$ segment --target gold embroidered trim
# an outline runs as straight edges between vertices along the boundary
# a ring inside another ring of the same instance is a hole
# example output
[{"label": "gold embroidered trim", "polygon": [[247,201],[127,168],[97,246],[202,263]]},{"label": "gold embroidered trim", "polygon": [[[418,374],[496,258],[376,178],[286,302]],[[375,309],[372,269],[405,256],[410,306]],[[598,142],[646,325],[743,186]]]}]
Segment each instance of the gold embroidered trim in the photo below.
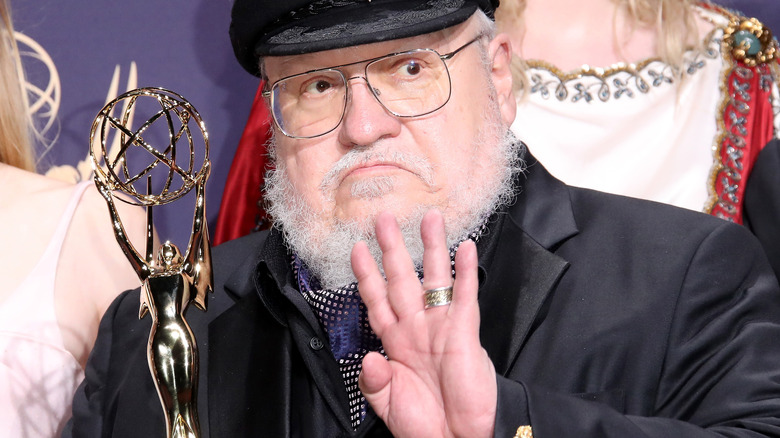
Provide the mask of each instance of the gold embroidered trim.
[{"label": "gold embroidered trim", "polygon": [[[637,74],[653,63],[660,63],[667,67],[659,57],[648,58],[634,63],[629,63],[619,62],[607,67],[592,67],[586,64],[580,68],[566,72],[543,60],[531,59],[525,61],[528,67],[547,70],[561,82],[566,82],[586,76],[591,76],[606,81],[612,76],[619,73]],[[715,28],[706,35],[700,50],[690,46],[686,53],[696,54],[699,52],[707,52],[707,48],[711,46],[716,39],[716,34],[719,29]]]},{"label": "gold embroidered trim", "polygon": [[532,59],[526,61],[526,65],[530,68],[534,68],[547,70],[561,82],[567,82],[587,76],[591,76],[606,81],[609,77],[619,73],[628,73],[634,75],[643,70],[652,63],[662,62],[660,58],[649,58],[636,63],[618,63],[605,68],[595,67],[591,67],[588,65],[583,65],[580,69],[576,69],[568,72],[564,72],[552,64],[545,61]]},{"label": "gold embroidered trim", "polygon": [[[772,104],[774,115],[774,138],[780,138],[780,90],[777,83],[773,84],[772,95]],[[780,62],[775,63],[770,63],[770,70],[772,74],[776,81],[780,81]]]},{"label": "gold embroidered trim", "polygon": [[[625,95],[633,99],[635,92],[645,94],[652,89],[668,84],[673,84],[677,76],[672,67],[665,63],[658,57],[646,59],[635,63],[618,63],[605,68],[584,66],[579,69],[566,72],[543,60],[527,60],[530,94],[539,93],[545,100],[552,94],[560,101],[570,99],[573,103],[583,99],[587,102],[594,100],[594,94],[601,102],[606,102],[613,98],[618,99]],[[701,47],[697,49],[692,47],[687,50],[683,74],[692,75],[705,66],[706,59],[715,59],[719,57],[722,29],[714,28],[704,39]],[[552,77],[544,79],[538,70],[546,71]]]},{"label": "gold embroidered trim", "polygon": [[[724,64],[719,87],[722,99],[716,114],[717,132],[712,147],[713,163],[707,183],[708,197],[703,210],[705,213],[712,214],[716,205],[726,212],[726,216],[719,212],[718,216],[726,219],[733,220],[737,217],[741,202],[737,199],[732,199],[728,196],[737,192],[742,181],[740,181],[739,168],[742,164],[739,158],[735,158],[733,166],[723,161],[723,148],[727,139],[731,138],[731,143],[738,144],[745,142],[738,134],[729,132],[725,123],[726,109],[730,106],[734,107],[732,112],[737,119],[750,111],[749,97],[745,98],[738,91],[732,95],[729,91],[729,79],[736,70],[736,77],[746,78],[750,75],[764,74],[754,67],[759,64],[757,57],[739,59],[737,51],[745,48],[734,46],[735,39],[733,35],[738,26],[734,23],[751,23],[745,29],[764,29],[762,36],[771,38],[771,33],[756,20],[740,17],[720,7],[714,7],[714,11],[721,14],[729,20],[721,46],[721,56]],[[770,63],[768,68],[770,78],[773,83],[780,80],[779,70],[774,63]],[[772,50],[762,53],[763,59],[772,59],[775,55],[776,51],[774,39],[770,43]],[[722,197],[717,191],[717,180],[720,175],[724,176],[724,193]],[[742,61],[746,65],[753,68],[751,69],[738,65],[738,61]],[[731,28],[731,38],[725,37]],[[734,154],[739,154],[742,150],[736,150]],[[744,89],[743,95],[751,90]]]},{"label": "gold embroidered trim", "polygon": [[734,63],[731,57],[723,51],[722,55],[724,66],[721,76],[719,87],[720,94],[722,99],[716,113],[717,132],[712,147],[713,163],[707,183],[708,197],[703,210],[706,214],[711,214],[714,207],[718,200],[719,196],[716,189],[716,182],[717,176],[723,168],[720,151],[724,140],[727,135],[724,117],[725,110],[731,101],[731,97],[728,91],[728,80],[734,67]]},{"label": "gold embroidered trim", "polygon": [[525,426],[520,426],[517,430],[515,436],[512,438],[533,438],[532,428],[528,425],[523,425]]}]

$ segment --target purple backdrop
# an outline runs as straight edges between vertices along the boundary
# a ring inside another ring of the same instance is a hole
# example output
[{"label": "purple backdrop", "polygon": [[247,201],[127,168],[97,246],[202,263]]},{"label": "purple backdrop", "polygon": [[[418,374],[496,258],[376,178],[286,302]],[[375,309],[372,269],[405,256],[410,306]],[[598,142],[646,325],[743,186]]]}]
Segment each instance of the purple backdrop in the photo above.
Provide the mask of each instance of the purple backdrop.
[{"label": "purple backdrop", "polygon": [[[231,0],[137,0],[130,2],[64,2],[57,0],[16,1],[13,6],[15,24],[18,31],[32,38],[48,52],[59,74],[61,101],[56,117],[59,123],[48,136],[58,129],[59,137],[39,167],[44,172],[54,165],[76,166],[87,157],[89,132],[92,120],[105,103],[115,70],[119,69],[118,94],[136,87],[157,86],[173,90],[188,99],[202,116],[209,131],[213,169],[207,190],[209,224],[213,230],[226,177],[259,81],[242,70],[233,57],[228,35]],[[192,217],[191,200],[173,204],[174,208],[161,207],[154,220],[161,237],[185,245]],[[29,81],[43,88],[50,82],[50,74],[33,61],[28,68]],[[137,85],[127,87],[133,61],[137,67]],[[69,176],[68,168],[57,173]]]},{"label": "purple backdrop", "polygon": [[[227,33],[231,0],[157,0],[64,2],[60,0],[16,0],[13,5],[17,30],[37,42],[48,54],[59,75],[54,78],[39,60],[29,58],[28,72],[30,81],[43,89],[55,87],[42,93],[42,98],[50,98],[49,107],[59,105],[51,115],[54,125],[48,136],[58,133],[59,137],[40,165],[41,172],[58,165],[52,172],[62,177],[77,179],[88,170],[83,162],[87,155],[89,130],[94,116],[106,101],[110,85],[118,67],[118,95],[130,88],[145,86],[160,86],[177,92],[189,100],[200,112],[209,130],[213,171],[207,190],[209,223],[213,230],[227,173],[250,108],[258,80],[241,70],[232,54]],[[190,203],[183,201],[173,209],[165,209],[157,214],[155,222],[160,236],[182,245],[188,237],[192,211]],[[780,33],[780,0],[722,0],[723,4],[759,18]],[[128,86],[133,61],[137,67],[137,82]],[[56,88],[61,89],[61,99],[56,99]]]},{"label": "purple backdrop", "polygon": [[776,38],[780,32],[780,0],[716,0],[715,3],[734,9],[748,16],[757,18],[772,29],[775,33]]}]

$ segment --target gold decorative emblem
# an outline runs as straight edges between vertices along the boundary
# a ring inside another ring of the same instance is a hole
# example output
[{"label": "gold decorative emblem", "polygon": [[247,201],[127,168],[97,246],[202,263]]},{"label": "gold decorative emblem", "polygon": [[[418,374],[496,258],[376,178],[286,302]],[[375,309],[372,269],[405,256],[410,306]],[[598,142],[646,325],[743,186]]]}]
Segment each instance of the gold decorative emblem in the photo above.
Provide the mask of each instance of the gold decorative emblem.
[{"label": "gold decorative emblem", "polygon": [[533,436],[532,427],[528,425],[523,425],[525,426],[521,426],[517,429],[516,434],[513,438],[533,438]]},{"label": "gold decorative emblem", "polygon": [[771,31],[755,18],[747,18],[732,16],[724,34],[724,42],[730,50],[734,58],[750,67],[766,63],[773,60],[777,53],[777,47],[772,37]]}]

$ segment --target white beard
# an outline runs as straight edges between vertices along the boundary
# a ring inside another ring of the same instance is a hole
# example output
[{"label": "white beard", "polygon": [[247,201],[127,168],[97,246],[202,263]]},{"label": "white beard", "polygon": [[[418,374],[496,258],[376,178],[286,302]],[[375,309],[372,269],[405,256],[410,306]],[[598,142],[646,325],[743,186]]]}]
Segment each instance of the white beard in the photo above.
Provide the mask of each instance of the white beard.
[{"label": "white beard", "polygon": [[[275,160],[275,148],[273,143],[269,149],[277,167],[269,172],[266,179],[265,195],[269,205],[268,212],[284,234],[286,242],[325,288],[341,287],[356,281],[351,268],[350,257],[353,246],[359,241],[366,241],[372,255],[381,269],[381,252],[374,233],[374,220],[379,211],[372,211],[362,220],[345,221],[332,218],[328,213],[314,210],[295,189],[289,179],[283,162]],[[455,183],[443,213],[448,246],[452,247],[467,238],[470,233],[478,229],[492,213],[513,199],[513,178],[524,169],[520,158],[522,146],[501,122],[497,106],[493,101],[483,127],[474,140],[472,163],[480,163],[474,174]],[[367,161],[381,157],[393,162],[401,162],[429,185],[433,185],[433,167],[423,158],[397,152],[388,152],[378,144],[367,147],[355,147],[342,157],[325,176],[319,188],[324,200],[331,200],[339,174],[357,162]],[[416,267],[421,268],[424,250],[420,234],[420,225],[424,214],[436,205],[419,205],[398,220],[406,247]],[[352,197],[367,199],[379,198],[394,189],[394,180],[391,176],[366,179],[351,186]],[[394,211],[393,206],[378,202],[376,209]]]}]

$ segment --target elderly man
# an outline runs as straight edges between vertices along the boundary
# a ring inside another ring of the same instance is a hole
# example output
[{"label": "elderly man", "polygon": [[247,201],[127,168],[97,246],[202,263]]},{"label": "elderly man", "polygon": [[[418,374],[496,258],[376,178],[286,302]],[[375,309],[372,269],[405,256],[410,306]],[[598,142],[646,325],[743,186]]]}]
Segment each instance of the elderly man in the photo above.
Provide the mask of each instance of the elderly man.
[{"label": "elderly man", "polygon": [[[187,313],[200,347],[200,421],[204,436],[335,437],[339,436],[460,437],[631,437],[780,436],[780,289],[757,243],[744,228],[711,217],[666,206],[569,187],[551,177],[523,145],[506,133],[514,115],[508,38],[495,34],[491,18],[496,0],[236,0],[231,31],[237,58],[247,70],[268,80],[267,99],[276,127],[271,153],[276,166],[268,178],[267,196],[276,228],[214,248],[216,288],[207,312]],[[138,291],[120,296],[106,315],[65,436],[160,436],[165,426],[144,353],[148,326],[136,320]]]}]

